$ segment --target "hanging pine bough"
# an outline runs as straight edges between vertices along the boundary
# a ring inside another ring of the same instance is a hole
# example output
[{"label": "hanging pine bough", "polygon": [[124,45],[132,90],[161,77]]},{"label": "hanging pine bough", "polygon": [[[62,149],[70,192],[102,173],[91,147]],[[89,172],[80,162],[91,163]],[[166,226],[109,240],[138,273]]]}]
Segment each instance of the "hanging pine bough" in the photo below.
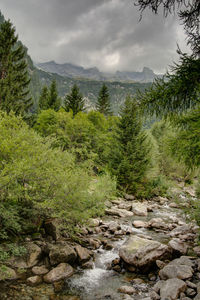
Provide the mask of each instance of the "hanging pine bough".
[{"label": "hanging pine bough", "polygon": [[172,73],[168,73],[161,79],[157,79],[149,90],[145,90],[147,91],[143,94],[139,92],[138,97],[140,101],[144,107],[144,109],[150,113],[151,115],[156,114],[156,116],[166,116],[170,114],[179,113],[183,112],[189,108],[193,108],[200,103],[200,60],[186,54],[182,54],[179,49],[178,53],[180,54],[180,63],[174,65],[171,69]]}]

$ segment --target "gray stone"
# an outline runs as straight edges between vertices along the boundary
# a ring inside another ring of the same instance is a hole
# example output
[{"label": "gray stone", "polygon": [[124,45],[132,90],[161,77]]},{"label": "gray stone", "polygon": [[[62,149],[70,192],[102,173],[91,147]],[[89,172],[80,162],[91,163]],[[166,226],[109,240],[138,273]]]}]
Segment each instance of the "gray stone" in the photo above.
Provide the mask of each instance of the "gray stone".
[{"label": "gray stone", "polygon": [[121,286],[118,290],[118,292],[126,294],[131,295],[135,293],[136,293],[136,291],[134,287],[128,286]]},{"label": "gray stone", "polygon": [[133,223],[133,226],[136,228],[147,228],[148,227],[148,223],[143,221],[137,220],[136,219]]},{"label": "gray stone", "polygon": [[36,266],[32,268],[32,270],[33,274],[38,275],[43,275],[49,272],[49,271],[45,265],[41,265],[43,266]]},{"label": "gray stone", "polygon": [[132,213],[133,211],[134,215],[141,216],[147,216],[148,212],[147,211],[147,206],[145,204],[138,202],[133,202],[132,205]]},{"label": "gray stone", "polygon": [[90,260],[91,255],[91,251],[88,250],[88,249],[81,247],[83,246],[77,245],[76,244],[75,249],[76,250],[78,257],[78,259],[81,264],[87,262],[89,260]]},{"label": "gray stone", "polygon": [[188,245],[179,239],[177,238],[175,238],[171,240],[168,244],[173,250],[175,253],[182,254],[186,254],[188,249]]},{"label": "gray stone", "polygon": [[104,212],[108,215],[111,215],[121,217],[128,217],[133,216],[133,212],[122,209],[118,209],[118,208],[113,207],[109,209],[104,210],[106,211]]},{"label": "gray stone", "polygon": [[31,286],[35,286],[41,283],[42,283],[42,278],[40,276],[36,275],[36,276],[29,277],[27,280],[27,283]]},{"label": "gray stone", "polygon": [[195,296],[194,300],[200,300],[200,293],[199,293]]},{"label": "gray stone", "polygon": [[193,270],[190,266],[182,265],[171,265],[167,264],[163,269],[159,271],[159,274],[160,278],[164,280],[173,278],[186,279],[191,278],[193,274]]},{"label": "gray stone", "polygon": [[74,272],[72,267],[68,264],[66,263],[62,263],[57,266],[57,267],[52,269],[49,273],[46,274],[43,278],[46,283],[52,283],[64,279],[68,278],[73,275]]},{"label": "gray stone", "polygon": [[131,201],[135,199],[136,198],[132,195],[126,194],[124,195],[125,199],[129,201],[130,200]]},{"label": "gray stone", "polygon": [[186,289],[186,285],[185,282],[179,279],[175,278],[171,279],[169,279],[163,283],[162,287],[160,289],[160,294],[161,300],[168,299],[174,300],[178,299],[179,296],[182,291],[183,293]]},{"label": "gray stone", "polygon": [[170,232],[170,236],[172,237],[179,236],[179,235],[184,234],[184,235],[190,233],[191,233],[192,229],[191,225],[187,224],[185,225],[179,226],[174,229]]},{"label": "gray stone", "polygon": [[119,255],[124,261],[130,265],[132,265],[139,269],[141,269],[146,272],[147,271],[148,271],[151,266],[155,264],[156,260],[165,258],[169,257],[170,252],[169,247],[165,245],[158,242],[138,237],[139,236],[131,236],[124,245],[122,245],[119,251]]},{"label": "gray stone", "polygon": [[73,262],[74,262],[77,256],[77,255],[74,249],[66,243],[61,243],[63,244],[56,244],[51,246],[49,256],[51,265],[55,265],[60,263]]}]

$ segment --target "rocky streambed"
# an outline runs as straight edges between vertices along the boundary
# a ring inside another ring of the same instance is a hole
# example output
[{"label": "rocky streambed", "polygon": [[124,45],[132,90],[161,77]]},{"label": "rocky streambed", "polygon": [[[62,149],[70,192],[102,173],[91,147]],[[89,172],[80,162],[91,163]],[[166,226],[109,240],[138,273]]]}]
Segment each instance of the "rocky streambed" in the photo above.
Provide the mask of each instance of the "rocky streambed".
[{"label": "rocky streambed", "polygon": [[195,196],[189,191],[176,190],[176,196],[179,200],[178,204],[166,198],[158,197],[149,201],[137,202],[132,195],[126,195],[124,199],[120,198],[107,203],[106,215],[102,220],[98,219],[91,220],[87,228],[83,228],[80,238],[80,244],[73,243],[60,235],[55,223],[49,222],[46,227],[46,236],[26,241],[28,252],[26,258],[14,258],[6,263],[7,270],[0,273],[0,299],[40,300],[65,300],[124,299],[163,300],[170,299],[174,300],[179,299],[186,300],[193,299],[200,300],[200,258],[200,247],[196,244],[198,228],[195,224],[186,223],[182,208],[189,205],[188,197]]}]

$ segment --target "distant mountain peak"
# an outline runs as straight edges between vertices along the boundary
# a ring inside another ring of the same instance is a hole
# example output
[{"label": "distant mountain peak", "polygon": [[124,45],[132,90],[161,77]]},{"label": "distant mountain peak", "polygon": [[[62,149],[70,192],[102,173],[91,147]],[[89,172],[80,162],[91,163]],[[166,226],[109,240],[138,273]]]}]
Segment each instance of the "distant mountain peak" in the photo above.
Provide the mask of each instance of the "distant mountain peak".
[{"label": "distant mountain peak", "polygon": [[154,74],[153,70],[145,66],[141,72],[129,71],[116,71],[115,74],[109,74],[98,71],[100,70],[96,67],[85,68],[81,66],[80,66],[70,63],[65,63],[61,64],[57,63],[53,60],[51,61],[37,64],[38,67],[47,72],[55,73],[62,76],[76,78],[84,78],[96,80],[107,81],[105,80],[114,81],[121,81],[146,82],[151,82],[160,75]]}]

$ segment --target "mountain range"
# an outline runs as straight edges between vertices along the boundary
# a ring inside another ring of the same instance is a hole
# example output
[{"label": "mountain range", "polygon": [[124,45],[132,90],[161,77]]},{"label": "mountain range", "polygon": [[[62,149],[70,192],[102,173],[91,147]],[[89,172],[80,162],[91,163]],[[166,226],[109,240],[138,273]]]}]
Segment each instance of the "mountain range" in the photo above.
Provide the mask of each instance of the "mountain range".
[{"label": "mountain range", "polygon": [[154,79],[162,76],[163,75],[158,75],[153,72],[150,68],[144,67],[142,71],[141,72],[129,71],[116,71],[114,74],[110,73],[106,73],[99,71],[99,69],[95,67],[91,68],[86,68],[76,65],[69,63],[59,64],[54,61],[48,61],[50,62],[40,63],[36,64],[37,67],[44,71],[52,73],[55,73],[61,76],[69,77],[74,78],[82,78],[94,80],[107,81],[122,81],[147,83],[148,82],[153,82]]}]

